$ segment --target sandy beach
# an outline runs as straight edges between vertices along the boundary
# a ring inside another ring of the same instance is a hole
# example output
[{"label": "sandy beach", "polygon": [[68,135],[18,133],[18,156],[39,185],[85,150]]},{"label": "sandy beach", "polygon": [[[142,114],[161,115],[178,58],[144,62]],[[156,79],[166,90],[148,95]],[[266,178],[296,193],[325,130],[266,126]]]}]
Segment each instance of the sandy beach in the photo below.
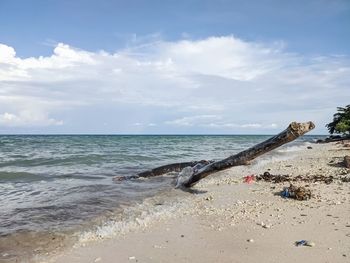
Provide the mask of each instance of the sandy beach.
[{"label": "sandy beach", "polygon": [[[327,144],[313,144],[312,148],[290,153],[290,159],[254,163],[244,167],[236,167],[213,175],[194,186],[195,193],[178,193],[179,189],[159,199],[148,200],[154,207],[171,206],[167,198],[181,200],[181,202],[167,212],[161,212],[135,224],[126,231],[118,232],[97,238],[93,238],[88,235],[72,248],[52,254],[47,258],[37,261],[58,263],[69,262],[75,263],[86,262],[250,262],[350,262],[350,184],[339,179],[349,176],[349,169],[344,168],[341,163],[345,155],[350,154],[350,149],[340,144],[329,143]],[[301,182],[294,184],[311,190],[313,197],[309,200],[301,201],[281,197],[279,193],[290,183],[275,183],[260,181],[249,184],[243,182],[242,177],[253,174],[258,175],[266,171],[275,174],[287,174],[291,176],[310,176],[321,175],[334,177],[333,183],[327,184],[322,182],[310,183]],[[295,241],[308,240],[312,246],[296,246]]]},{"label": "sandy beach", "polygon": [[228,1],[179,0],[175,1],[69,0],[0,0],[0,263],[222,263],[350,263],[350,0],[325,0],[291,1],[270,0]]}]

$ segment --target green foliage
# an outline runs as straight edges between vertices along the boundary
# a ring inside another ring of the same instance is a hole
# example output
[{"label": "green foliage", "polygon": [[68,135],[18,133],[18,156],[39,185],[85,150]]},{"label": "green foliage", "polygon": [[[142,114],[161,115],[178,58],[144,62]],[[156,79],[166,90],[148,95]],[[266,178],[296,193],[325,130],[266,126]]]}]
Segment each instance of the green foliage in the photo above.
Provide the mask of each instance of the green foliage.
[{"label": "green foliage", "polygon": [[346,135],[350,135],[350,105],[348,105],[343,108],[344,107],[338,107],[337,110],[338,112],[333,115],[333,121],[327,124],[326,126],[331,134],[336,133]]}]

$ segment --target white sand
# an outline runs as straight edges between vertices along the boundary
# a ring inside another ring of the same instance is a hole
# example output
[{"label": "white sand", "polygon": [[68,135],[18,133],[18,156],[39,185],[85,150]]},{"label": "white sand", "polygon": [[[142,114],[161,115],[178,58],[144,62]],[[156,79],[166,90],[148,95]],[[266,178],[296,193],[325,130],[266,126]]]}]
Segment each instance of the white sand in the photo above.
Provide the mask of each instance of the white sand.
[{"label": "white sand", "polygon": [[[338,180],[329,185],[322,183],[311,183],[310,187],[315,197],[306,201],[300,201],[282,198],[274,193],[281,191],[286,184],[272,184],[264,182],[256,182],[252,184],[243,183],[241,177],[251,174],[260,174],[269,169],[271,174],[310,175],[333,175],[336,179],[350,173],[350,169],[342,168],[338,164],[350,150],[340,145],[330,144],[321,144],[297,153],[296,158],[259,165],[238,167],[213,175],[199,183],[195,188],[203,193],[194,194],[184,193],[179,194],[178,198],[183,198],[183,202],[169,213],[151,217],[149,221],[139,227],[132,225],[126,233],[115,233],[115,236],[92,242],[82,242],[75,247],[58,255],[51,255],[50,262],[60,263],[101,262],[246,262],[309,262],[350,262],[350,183],[343,183]],[[294,242],[303,239],[315,242],[315,247],[296,247]]]}]

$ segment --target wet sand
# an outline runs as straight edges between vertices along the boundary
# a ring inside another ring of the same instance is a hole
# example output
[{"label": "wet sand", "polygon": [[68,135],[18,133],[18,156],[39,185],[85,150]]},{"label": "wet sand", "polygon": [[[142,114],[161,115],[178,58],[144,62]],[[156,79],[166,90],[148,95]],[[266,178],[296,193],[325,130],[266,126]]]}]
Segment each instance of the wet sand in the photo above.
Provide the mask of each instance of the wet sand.
[{"label": "wet sand", "polygon": [[[51,254],[47,258],[35,261],[60,263],[67,262],[75,263],[86,262],[280,262],[350,262],[350,183],[343,182],[339,179],[345,176],[350,177],[350,170],[342,167],[343,156],[350,154],[350,148],[332,144],[312,145],[312,149],[307,149],[291,154],[295,158],[263,164],[258,163],[243,167],[236,167],[213,175],[201,181],[194,189],[196,193],[181,193],[178,198],[184,201],[167,213],[159,213],[127,231],[111,233],[83,239],[72,248],[59,253]],[[298,186],[308,185],[313,194],[313,199],[302,201],[282,198],[278,193],[290,183],[275,184],[261,181],[250,184],[244,183],[241,177],[252,174],[260,174],[266,171],[275,174],[283,174],[309,176],[317,175],[334,176],[334,180],[331,184],[319,183],[294,183]],[[167,198],[148,201],[156,208],[167,205]],[[295,241],[306,240],[312,242],[314,246],[296,246]]]}]

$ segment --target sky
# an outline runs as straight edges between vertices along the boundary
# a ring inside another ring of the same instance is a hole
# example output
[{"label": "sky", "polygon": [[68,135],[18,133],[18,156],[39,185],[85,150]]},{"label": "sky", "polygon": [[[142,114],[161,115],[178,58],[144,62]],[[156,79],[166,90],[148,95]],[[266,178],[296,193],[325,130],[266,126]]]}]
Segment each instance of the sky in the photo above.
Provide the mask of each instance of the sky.
[{"label": "sky", "polygon": [[350,105],[350,0],[247,0],[243,1],[227,0],[179,0],[175,1],[141,0],[116,1],[108,0],[55,0],[0,0],[0,134],[275,134],[286,128],[291,121],[315,121],[316,127],[312,134],[327,134],[325,124],[331,121],[337,106]]}]

